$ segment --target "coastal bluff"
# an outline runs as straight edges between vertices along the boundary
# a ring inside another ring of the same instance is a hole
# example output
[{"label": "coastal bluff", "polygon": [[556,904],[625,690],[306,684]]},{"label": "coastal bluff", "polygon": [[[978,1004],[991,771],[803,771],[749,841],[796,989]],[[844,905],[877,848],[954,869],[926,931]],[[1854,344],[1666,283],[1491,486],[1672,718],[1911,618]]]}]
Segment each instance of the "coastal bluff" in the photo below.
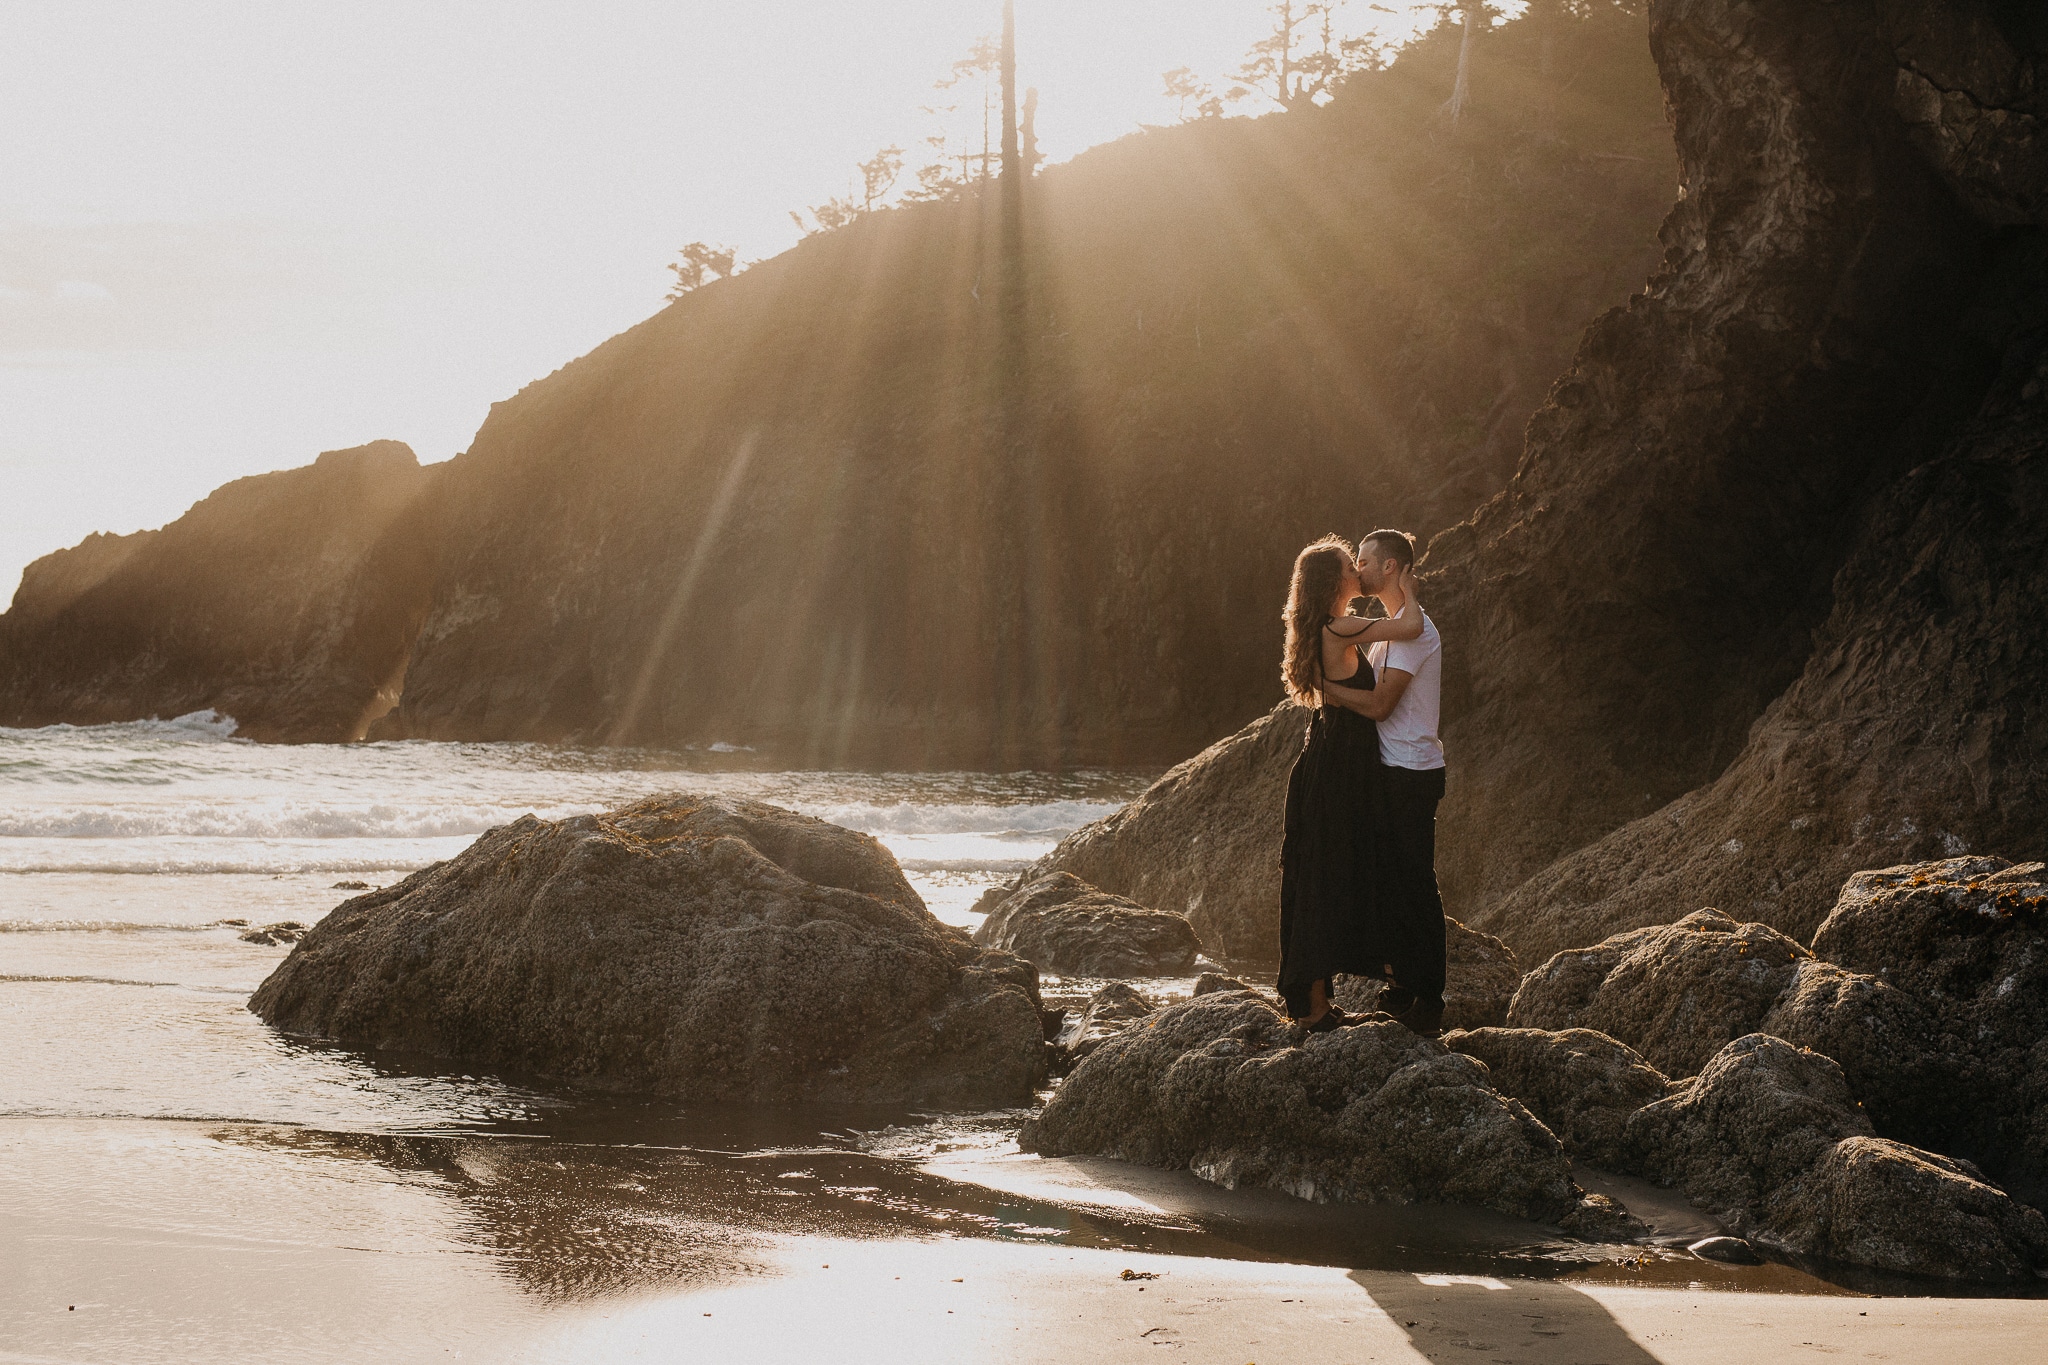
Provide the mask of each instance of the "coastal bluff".
[{"label": "coastal bluff", "polygon": [[[149,571],[109,575],[61,625],[0,636],[0,719],[93,722],[215,708],[261,739],[344,739],[375,707],[374,737],[750,748],[792,767],[1018,768],[1171,763],[1258,714],[1275,693],[1273,616],[1296,548],[1323,532],[1392,522],[1431,532],[1461,519],[1513,474],[1525,425],[1591,317],[1641,286],[1676,184],[1670,131],[1639,15],[1603,6],[1491,31],[1471,57],[1472,136],[1440,137],[1437,110],[1456,75],[1459,43],[1449,28],[1343,85],[1326,107],[1141,130],[1045,169],[1028,184],[1022,332],[999,300],[993,193],[881,210],[695,291],[494,405],[464,452],[431,467],[374,554],[335,554],[302,522],[295,556],[229,555],[242,591],[168,601],[154,586],[214,551],[188,536],[158,535]],[[363,650],[338,649],[266,604],[302,575],[356,601]],[[363,677],[315,703],[305,693],[342,668]],[[769,637],[804,640],[808,667],[787,667]],[[208,520],[228,546],[255,535]]]},{"label": "coastal bluff", "polygon": [[0,627],[0,725],[90,724],[214,711],[234,718],[244,738],[336,742],[358,739],[396,701],[419,606],[404,600],[407,546],[387,534],[432,484],[433,476],[400,441],[326,452],[306,467],[240,479],[221,487],[167,527],[125,536],[97,536],[31,564]]},{"label": "coastal bluff", "polygon": [[[1663,228],[1664,262],[1641,293],[1598,319],[1529,426],[1523,462],[1508,487],[1427,546],[1423,598],[1443,630],[1448,792],[1440,811],[1438,867],[1449,913],[1532,961],[1708,905],[1808,940],[1854,871],[1993,849],[2015,859],[2048,855],[2048,734],[2038,700],[2048,669],[2048,77],[2048,31],[1988,4],[1852,4],[1759,10],[1726,0],[1656,0],[1649,33],[1671,106],[1684,192]],[[1033,872],[1071,871],[1108,891],[1187,913],[1208,942],[1268,953],[1277,930],[1279,813],[1302,719],[1282,708],[1176,769],[1126,810],[1075,834]]]}]

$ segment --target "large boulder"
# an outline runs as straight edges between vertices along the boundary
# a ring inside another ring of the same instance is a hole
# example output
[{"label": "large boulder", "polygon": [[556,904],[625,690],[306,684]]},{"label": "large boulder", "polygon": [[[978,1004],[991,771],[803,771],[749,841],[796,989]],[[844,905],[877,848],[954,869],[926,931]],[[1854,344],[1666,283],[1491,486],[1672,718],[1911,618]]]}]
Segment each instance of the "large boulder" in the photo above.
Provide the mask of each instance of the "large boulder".
[{"label": "large boulder", "polygon": [[1645,1106],[1629,1119],[1622,1138],[1631,1169],[1684,1192],[1752,1240],[1787,1251],[1887,1270],[1988,1282],[2023,1281],[2048,1264],[2048,1232],[2039,1213],[2013,1200],[1972,1165],[1873,1135],[1838,1066],[1826,1056],[1757,1033],[1732,1042],[1696,1077],[1668,1098]]},{"label": "large boulder", "polygon": [[1098,887],[1185,916],[1210,950],[1237,960],[1270,961],[1278,958],[1280,869],[1279,860],[1287,776],[1304,742],[1309,712],[1286,702],[1259,720],[1168,771],[1144,793],[1110,816],[1074,832],[1035,865],[1033,876],[1064,870]]},{"label": "large boulder", "polygon": [[1597,1030],[1627,1043],[1668,1076],[1692,1076],[1729,1041],[1753,1031],[1791,981],[1800,961],[1811,956],[1807,949],[1764,924],[1739,924],[1712,908],[1691,913],[1675,923],[1628,931],[1592,946],[1559,953],[1524,977],[1508,1009],[1508,1023],[1517,1028]]},{"label": "large boulder", "polygon": [[[1499,938],[1473,930],[1446,915],[1446,975],[1444,1027],[1454,1029],[1485,1028],[1505,1024],[1508,1006],[1522,979],[1522,970],[1514,954]],[[1338,976],[1332,998],[1341,1008],[1363,1012],[1375,1011],[1385,983],[1378,978]]]},{"label": "large boulder", "polygon": [[1801,959],[1786,990],[1756,1024],[1756,1030],[1826,1055],[1840,1064],[1851,1093],[1861,1101],[1880,1135],[1946,1152],[1973,1155],[1986,1149],[1990,1108],[1984,1069],[1965,1045],[1917,998],[1880,977],[1814,959]]},{"label": "large boulder", "polygon": [[1028,879],[991,910],[973,935],[977,944],[1016,953],[1043,971],[1062,975],[1100,977],[1184,975],[1194,970],[1202,946],[1185,915],[1151,909],[1093,886],[1068,872],[1055,872]]},{"label": "large boulder", "polygon": [[1519,1027],[1595,1027],[1636,1048],[1673,1075],[1686,1075],[1724,1041],[1756,1031],[1832,1057],[1880,1135],[1978,1162],[2025,1197],[2039,1198],[2048,1166],[2048,956],[2035,906],[2048,898],[2037,864],[2014,868],[2001,859],[1966,858],[1857,874],[1815,944],[1816,957],[1762,924],[1738,925],[1717,912],[1701,911],[1672,925],[1627,931],[1592,947],[1563,952],[1526,977],[1509,1012]]},{"label": "large boulder", "polygon": [[854,1101],[972,1106],[1026,1103],[1047,1069],[1033,968],[1011,955],[981,948],[927,912],[889,854],[872,838],[756,802],[671,794],[606,813],[553,822],[529,816],[485,834],[457,857],[340,906],[310,932],[250,999],[251,1010],[288,1032],[588,1083],[701,1099]]},{"label": "large boulder", "polygon": [[2015,865],[1996,857],[1966,857],[1861,872],[1850,878],[1813,940],[1815,954],[1850,968],[1879,975],[1895,986],[1948,1009],[1967,1011],[1971,1025],[1990,1030],[2003,1043],[2027,1044],[2048,1034],[2048,872],[2040,862]]},{"label": "large boulder", "polygon": [[1753,1224],[1764,1199],[1777,1188],[1804,1175],[1839,1139],[1872,1135],[1872,1126],[1850,1093],[1839,1067],[1830,1059],[1766,1035],[1752,1034],[1724,1046],[1699,1075],[1672,1095],[1641,1108],[1626,1122],[1623,1138],[1631,1170],[1680,1188],[1696,1203],[1741,1229]]},{"label": "large boulder", "polygon": [[2013,1201],[1970,1164],[1881,1138],[1851,1137],[1835,1143],[1811,1171],[1774,1195],[1758,1240],[1794,1252],[1893,1271],[1940,1278],[1995,1283],[2032,1283],[2048,1262],[2048,1227],[2039,1211]]},{"label": "large boulder", "polygon": [[1485,1063],[1495,1089],[1521,1102],[1560,1139],[1573,1161],[1612,1170],[1624,1169],[1632,1163],[1621,1138],[1627,1121],[1638,1109],[1668,1097],[1675,1085],[1632,1049],[1601,1033],[1584,1028],[1553,1032],[1535,1029],[1490,1027],[1446,1033],[1444,1046]]},{"label": "large boulder", "polygon": [[1085,1057],[1109,1040],[1120,1035],[1134,1023],[1149,1016],[1156,1007],[1128,983],[1114,982],[1104,987],[1091,997],[1078,1015],[1066,1021],[1055,1041],[1074,1061]]},{"label": "large boulder", "polygon": [[1301,1036],[1270,1004],[1252,993],[1225,991],[1169,1007],[1099,1048],[1081,1063],[1018,1140],[1025,1150],[1051,1155],[1098,1154],[1166,1168],[1184,1168],[1227,1187],[1273,1187],[1316,1201],[1465,1202],[1552,1224],[1576,1213],[1583,1204],[1562,1145],[1524,1107],[1494,1090],[1482,1065],[1392,1023],[1367,1023],[1324,1034]]},{"label": "large boulder", "polygon": [[1996,1283],[2023,1283],[2048,1266],[2048,1229],[2039,1213],[2007,1195],[1969,1163],[1875,1136],[1833,1060],[1762,1032],[1727,1045],[1683,1090],[1634,1112],[1623,1135],[1632,1170],[1685,1192],[1750,1239],[1790,1252],[1905,1273]]},{"label": "large boulder", "polygon": [[[1943,1038],[1937,1045],[1953,1072],[1951,1124],[1962,1150],[2031,1198],[2048,1197],[2048,871],[2039,862],[2015,866],[2000,858],[1953,858],[1853,875],[1814,940],[1816,954],[1885,982],[1939,1021]],[[1940,1113],[1940,1065],[1904,1051],[1897,1085],[1917,1084],[1916,1105]]]}]

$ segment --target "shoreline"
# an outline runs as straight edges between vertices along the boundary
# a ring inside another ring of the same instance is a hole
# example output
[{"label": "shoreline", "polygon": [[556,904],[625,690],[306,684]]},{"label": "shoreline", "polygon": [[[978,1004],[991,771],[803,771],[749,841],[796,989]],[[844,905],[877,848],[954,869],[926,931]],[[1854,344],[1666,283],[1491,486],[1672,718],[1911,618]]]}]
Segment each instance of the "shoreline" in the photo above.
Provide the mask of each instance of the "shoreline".
[{"label": "shoreline", "polygon": [[391,1361],[1023,1361],[1130,1360],[1141,1346],[1169,1346],[1180,1361],[1270,1361],[1770,1362],[1798,1350],[1851,1351],[1897,1360],[2017,1360],[2048,1324],[2048,1301],[1931,1287],[1928,1296],[1872,1298],[1782,1265],[1735,1269],[1662,1248],[1547,1244],[1542,1228],[1447,1206],[1315,1205],[1272,1191],[1225,1191],[1189,1175],[1100,1160],[1047,1160],[988,1148],[905,1158],[782,1143],[744,1151],[660,1143],[656,1134],[361,1134],[192,1120],[0,1118],[0,1264],[22,1269],[0,1280],[0,1362]]}]

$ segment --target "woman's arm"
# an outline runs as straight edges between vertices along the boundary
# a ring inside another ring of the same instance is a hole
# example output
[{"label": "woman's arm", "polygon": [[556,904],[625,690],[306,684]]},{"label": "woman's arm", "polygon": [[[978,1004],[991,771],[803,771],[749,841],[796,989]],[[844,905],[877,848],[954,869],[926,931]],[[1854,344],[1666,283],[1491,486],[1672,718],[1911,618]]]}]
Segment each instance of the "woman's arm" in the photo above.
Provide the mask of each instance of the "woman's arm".
[{"label": "woman's arm", "polygon": [[[1423,609],[1418,597],[1412,568],[1403,568],[1401,576],[1401,585],[1405,598],[1404,609],[1399,617],[1368,620],[1361,618],[1350,618],[1331,624],[1330,629],[1347,641],[1363,645],[1381,641],[1405,641],[1419,638],[1423,632]],[[1358,630],[1345,630],[1340,627],[1355,623],[1363,623]]]},{"label": "woman's arm", "polygon": [[1422,615],[1419,604],[1410,603],[1413,610],[1405,609],[1400,617],[1374,619],[1355,637],[1359,643],[1366,644],[1382,641],[1392,642],[1412,640],[1420,637],[1423,632]]}]

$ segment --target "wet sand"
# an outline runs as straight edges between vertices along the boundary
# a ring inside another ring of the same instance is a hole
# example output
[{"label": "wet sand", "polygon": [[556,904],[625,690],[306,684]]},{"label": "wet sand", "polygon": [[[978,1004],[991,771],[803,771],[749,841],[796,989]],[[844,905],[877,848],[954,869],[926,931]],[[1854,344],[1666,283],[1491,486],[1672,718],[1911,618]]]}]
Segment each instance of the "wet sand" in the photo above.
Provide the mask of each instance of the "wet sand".
[{"label": "wet sand", "polygon": [[[516,1361],[1063,1362],[1157,1359],[1219,1365],[1430,1361],[1521,1362],[1531,1365],[1772,1365],[1826,1354],[1906,1362],[2040,1362],[2048,1307],[2037,1301],[1851,1298],[1648,1289],[1497,1277],[1458,1277],[974,1243],[875,1245],[816,1241],[789,1250],[788,1272],[772,1281],[636,1302],[562,1328],[513,1352]],[[1159,1277],[1125,1282],[1125,1269]]]},{"label": "wet sand", "polygon": [[1569,1244],[1532,1225],[1475,1210],[1310,1205],[1270,1191],[1222,1191],[1190,1176],[1101,1161],[1039,1161],[993,1139],[1001,1123],[886,1126],[842,1148],[796,1143],[802,1123],[587,1113],[555,1122],[549,1135],[330,1132],[294,1126],[146,1120],[0,1119],[0,1362],[784,1361],[1119,1361],[1141,1358],[1229,1361],[1744,1361],[1833,1353],[1905,1361],[2041,1360],[2048,1300],[1867,1296],[1790,1266],[1725,1267],[1667,1249]]}]

